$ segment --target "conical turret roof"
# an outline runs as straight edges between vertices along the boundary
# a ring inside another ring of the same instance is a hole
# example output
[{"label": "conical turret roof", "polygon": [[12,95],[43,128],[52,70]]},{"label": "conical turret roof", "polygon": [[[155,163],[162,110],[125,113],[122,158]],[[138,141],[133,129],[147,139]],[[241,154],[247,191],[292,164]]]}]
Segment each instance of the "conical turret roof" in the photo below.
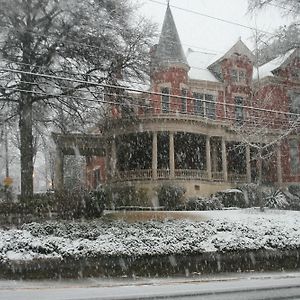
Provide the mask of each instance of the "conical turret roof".
[{"label": "conical turret roof", "polygon": [[181,66],[189,69],[188,63],[183,50],[177,30],[173,17],[169,4],[168,4],[159,41],[155,53],[155,63],[157,67],[162,66]]}]

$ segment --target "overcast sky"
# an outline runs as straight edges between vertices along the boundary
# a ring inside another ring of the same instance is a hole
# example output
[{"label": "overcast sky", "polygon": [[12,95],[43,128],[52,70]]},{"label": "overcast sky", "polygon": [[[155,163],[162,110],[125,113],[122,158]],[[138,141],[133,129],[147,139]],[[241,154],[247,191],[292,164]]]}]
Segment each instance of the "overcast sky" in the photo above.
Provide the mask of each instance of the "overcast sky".
[{"label": "overcast sky", "polygon": [[[252,51],[255,47],[253,36],[254,32],[253,30],[230,24],[229,24],[193,13],[181,10],[175,7],[178,7],[209,15],[217,18],[224,19],[263,30],[271,33],[281,25],[288,25],[291,19],[281,16],[282,9],[273,6],[269,6],[254,16],[247,12],[248,4],[248,0],[171,0],[170,3],[172,11],[182,44],[185,50],[190,47],[195,50],[212,52],[217,53],[223,53],[231,47],[240,37]],[[158,24],[160,32],[166,8],[167,0],[134,0],[141,4],[140,13]]]}]

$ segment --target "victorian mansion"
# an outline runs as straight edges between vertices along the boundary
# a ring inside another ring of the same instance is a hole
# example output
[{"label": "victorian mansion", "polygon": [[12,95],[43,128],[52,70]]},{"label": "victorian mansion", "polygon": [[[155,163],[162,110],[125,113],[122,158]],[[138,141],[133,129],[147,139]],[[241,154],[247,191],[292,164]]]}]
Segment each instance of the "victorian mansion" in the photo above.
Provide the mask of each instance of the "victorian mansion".
[{"label": "victorian mansion", "polygon": [[259,67],[255,67],[255,56],[240,39],[224,55],[219,55],[189,50],[184,53],[169,5],[166,11],[159,42],[151,51],[151,65],[150,86],[147,91],[139,93],[129,93],[126,102],[112,106],[110,120],[102,124],[99,133],[84,135],[75,135],[64,136],[54,133],[54,139],[57,145],[56,188],[61,188],[63,184],[63,156],[71,154],[74,143],[86,157],[86,183],[89,188],[95,188],[99,185],[108,185],[112,187],[133,186],[144,191],[151,198],[159,186],[165,183],[170,183],[185,187],[187,195],[199,195],[206,196],[222,190],[235,187],[241,184],[260,181],[281,187],[300,182],[299,122],[300,104],[300,68],[299,49],[292,49],[285,54]]}]

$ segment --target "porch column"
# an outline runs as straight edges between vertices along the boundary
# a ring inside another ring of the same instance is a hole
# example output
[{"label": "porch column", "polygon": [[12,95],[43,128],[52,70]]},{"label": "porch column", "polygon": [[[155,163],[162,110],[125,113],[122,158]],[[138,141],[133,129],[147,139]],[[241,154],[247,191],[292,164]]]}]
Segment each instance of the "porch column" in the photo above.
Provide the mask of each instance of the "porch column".
[{"label": "porch column", "polygon": [[280,143],[277,147],[277,172],[278,186],[281,187],[283,182],[282,176],[282,172],[281,157],[281,147]]},{"label": "porch column", "polygon": [[210,140],[210,136],[206,136],[206,158],[207,168],[208,180],[211,180],[212,178],[211,157],[211,149]]},{"label": "porch column", "polygon": [[251,183],[251,167],[250,160],[251,162],[250,146],[248,145],[246,145],[246,169],[247,179],[247,183]]},{"label": "porch column", "polygon": [[169,156],[170,174],[170,178],[174,178],[175,176],[175,161],[174,144],[174,134],[173,132],[169,132]]},{"label": "porch column", "polygon": [[116,174],[116,164],[117,160],[116,145],[115,139],[114,138],[111,142],[111,156],[110,161],[111,175],[113,178]]},{"label": "porch column", "polygon": [[55,190],[60,191],[62,191],[64,187],[64,155],[62,151],[59,147],[56,148],[55,167],[55,171],[54,186]]},{"label": "porch column", "polygon": [[226,142],[224,138],[222,138],[222,165],[224,181],[228,181],[227,162],[227,158],[226,147]]},{"label": "porch column", "polygon": [[152,135],[152,179],[155,180],[157,179],[157,163],[158,165],[157,158],[157,132],[153,132]]}]

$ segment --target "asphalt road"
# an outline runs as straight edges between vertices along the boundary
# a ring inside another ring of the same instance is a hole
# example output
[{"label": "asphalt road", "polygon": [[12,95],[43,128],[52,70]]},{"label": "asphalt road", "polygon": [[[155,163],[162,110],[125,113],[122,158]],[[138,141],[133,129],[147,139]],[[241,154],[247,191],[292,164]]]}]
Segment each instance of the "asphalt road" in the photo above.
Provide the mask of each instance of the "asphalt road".
[{"label": "asphalt road", "polygon": [[188,299],[220,299],[224,300],[247,299],[300,299],[300,273],[282,273],[276,274],[229,274],[225,276],[209,277],[203,277],[199,276],[191,279],[182,278],[154,279],[136,279],[132,280],[126,279],[110,280],[101,278],[75,281],[0,281],[0,300],[91,300],[146,299],[179,299],[183,300]]}]

